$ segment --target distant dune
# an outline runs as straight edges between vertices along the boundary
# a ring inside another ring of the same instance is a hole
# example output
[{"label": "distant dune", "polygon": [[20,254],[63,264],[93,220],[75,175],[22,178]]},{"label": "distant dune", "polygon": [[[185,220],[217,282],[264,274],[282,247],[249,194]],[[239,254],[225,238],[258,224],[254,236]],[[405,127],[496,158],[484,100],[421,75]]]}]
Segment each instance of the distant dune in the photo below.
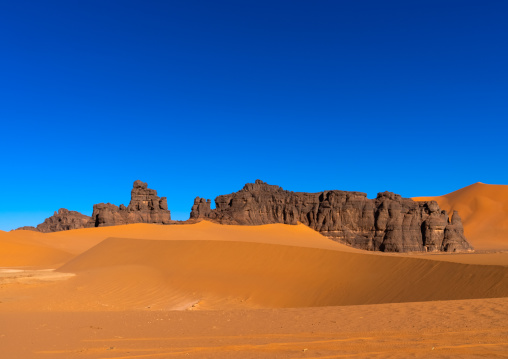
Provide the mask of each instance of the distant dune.
[{"label": "distant dune", "polygon": [[477,250],[508,250],[508,185],[494,185],[484,184],[479,182],[442,196],[430,197],[416,197],[412,199],[423,201],[434,200],[438,203],[440,207],[450,212],[454,210],[458,210],[463,222],[466,237],[475,248]]}]

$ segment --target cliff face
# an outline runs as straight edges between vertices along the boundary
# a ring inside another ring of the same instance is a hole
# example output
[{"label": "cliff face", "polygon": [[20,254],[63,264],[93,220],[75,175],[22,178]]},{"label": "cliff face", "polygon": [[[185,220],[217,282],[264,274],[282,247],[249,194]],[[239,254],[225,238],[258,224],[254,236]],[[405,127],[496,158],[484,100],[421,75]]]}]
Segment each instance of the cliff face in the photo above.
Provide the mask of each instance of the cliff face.
[{"label": "cliff face", "polygon": [[156,191],[147,187],[147,183],[138,180],[133,183],[133,188],[131,192],[131,201],[127,207],[123,205],[118,206],[108,203],[101,203],[93,206],[92,221],[94,227],[117,225],[135,223],[152,223],[167,224],[171,223],[171,216],[168,207],[166,197],[159,198]]},{"label": "cliff face", "polygon": [[[376,199],[368,199],[365,193],[333,190],[316,193],[291,192],[258,180],[254,183],[247,184],[239,192],[216,197],[216,209],[211,210],[211,201],[196,197],[190,216],[191,220],[208,219],[224,224],[255,225],[275,223],[295,224],[301,222],[333,240],[359,248],[374,251],[406,252],[415,251],[437,251],[456,252],[473,250],[471,246],[465,238],[462,223],[458,213],[454,212],[450,220],[446,211],[442,211],[435,201],[416,202],[393,193],[387,192],[379,193]],[[134,182],[129,206],[102,203],[94,205],[91,218],[78,212],[61,209],[36,227],[24,227],[20,228],[46,232],[51,232],[90,227],[97,227],[136,223],[172,224],[171,217],[166,198],[158,196],[156,191],[148,188],[147,184],[138,180]]]},{"label": "cliff face", "polygon": [[93,213],[91,217],[75,211],[70,211],[66,209],[61,209],[36,227],[22,227],[17,229],[29,230],[33,230],[41,232],[52,232],[75,229],[106,226],[135,223],[149,223],[168,224],[172,222],[170,212],[168,208],[166,197],[158,197],[156,191],[148,188],[147,183],[137,180],[133,185],[130,204],[127,207],[123,205],[118,206],[108,203],[101,203],[93,206]]},{"label": "cliff face", "polygon": [[211,201],[199,198],[195,199],[191,212],[191,218],[206,218],[225,224],[256,225],[274,223],[296,224],[298,221],[334,240],[359,248],[374,251],[406,252],[415,251],[440,251],[453,252],[473,250],[464,236],[462,224],[458,213],[454,212],[450,221],[445,211],[441,211],[436,202],[417,202],[389,192],[379,193],[376,199],[368,199],[365,193],[333,190],[316,193],[290,192],[258,180],[254,183],[247,184],[238,192],[216,197],[216,209],[210,209]]},{"label": "cliff face", "polygon": [[76,211],[70,211],[64,208],[62,208],[57,211],[55,211],[53,216],[46,218],[44,222],[40,224],[36,227],[26,226],[17,229],[28,230],[32,230],[45,233],[67,230],[83,228],[91,226],[90,221],[91,217],[80,213]]}]

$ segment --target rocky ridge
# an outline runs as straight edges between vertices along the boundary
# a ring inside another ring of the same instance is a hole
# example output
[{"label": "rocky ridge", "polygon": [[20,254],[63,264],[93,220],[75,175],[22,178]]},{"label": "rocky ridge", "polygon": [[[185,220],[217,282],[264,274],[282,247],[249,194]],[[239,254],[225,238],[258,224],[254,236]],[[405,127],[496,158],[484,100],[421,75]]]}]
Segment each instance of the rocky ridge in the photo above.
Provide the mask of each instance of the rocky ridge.
[{"label": "rocky ridge", "polygon": [[131,192],[131,200],[128,206],[123,205],[118,206],[108,203],[102,203],[94,205],[91,219],[93,227],[97,227],[135,223],[149,223],[168,224],[172,223],[170,212],[168,209],[167,198],[158,196],[156,190],[147,188],[147,183],[138,180],[133,183],[133,188]]},{"label": "rocky ridge", "polygon": [[46,233],[59,231],[76,229],[88,227],[91,217],[76,211],[70,211],[64,208],[62,208],[57,211],[55,211],[53,215],[45,219],[45,221],[35,227],[29,226],[22,227],[17,229],[24,230],[31,230]]},{"label": "rocky ridge", "polygon": [[[223,224],[256,225],[275,223],[295,224],[301,222],[333,240],[364,250],[398,252],[431,251],[459,252],[472,250],[471,245],[467,242],[459,214],[455,211],[450,218],[446,211],[442,211],[435,201],[416,202],[412,200],[390,192],[379,193],[375,199],[368,199],[365,193],[334,190],[312,193],[286,191],[280,187],[257,180],[253,183],[248,183],[239,192],[218,196],[215,200],[216,208],[211,210],[211,200],[197,197],[191,209],[190,218],[186,223],[191,223],[204,219],[210,220]],[[172,221],[166,197],[159,197],[156,191],[148,188],[147,183],[137,180],[133,185],[129,206],[102,203],[94,205],[91,217],[78,212],[61,209],[36,227],[23,227],[19,229],[49,232],[83,228],[108,226],[137,223],[173,224],[182,222]]]},{"label": "rocky ridge", "polygon": [[21,230],[32,230],[46,233],[66,230],[95,227],[109,226],[134,223],[147,223],[168,224],[172,223],[170,211],[168,209],[167,198],[158,196],[156,191],[148,188],[147,183],[138,180],[133,183],[133,188],[131,192],[131,200],[128,206],[122,204],[118,206],[108,203],[101,203],[93,205],[93,212],[91,217],[76,211],[70,211],[64,208],[61,209],[36,227],[26,226],[17,229]]},{"label": "rocky ridge", "polygon": [[211,201],[196,197],[189,216],[194,219],[208,219],[224,224],[255,225],[274,223],[296,224],[300,222],[334,240],[357,248],[374,251],[404,252],[421,251],[434,251],[457,252],[473,250],[464,236],[462,224],[459,214],[455,211],[450,219],[446,211],[441,211],[436,201],[424,202],[417,202],[390,192],[379,193],[376,199],[368,199],[365,193],[334,190],[315,193],[292,192],[256,179],[255,183],[246,184],[241,191],[227,195],[218,196],[215,200],[216,208],[211,210]]}]

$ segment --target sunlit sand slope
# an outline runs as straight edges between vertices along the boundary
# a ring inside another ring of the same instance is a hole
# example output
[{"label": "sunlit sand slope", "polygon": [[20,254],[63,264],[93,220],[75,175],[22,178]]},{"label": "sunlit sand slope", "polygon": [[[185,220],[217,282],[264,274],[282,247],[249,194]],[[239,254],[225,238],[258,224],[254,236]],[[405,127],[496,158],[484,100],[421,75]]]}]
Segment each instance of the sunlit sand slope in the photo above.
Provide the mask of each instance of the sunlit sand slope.
[{"label": "sunlit sand slope", "polygon": [[[33,266],[49,263],[65,263],[57,271],[78,274],[67,279],[33,286],[18,285],[12,279],[0,292],[1,310],[94,311],[164,309],[225,309],[243,307],[298,307],[365,304],[498,297],[508,296],[508,266],[455,263],[440,260],[446,256],[428,256],[424,259],[408,256],[367,253],[333,242],[303,225],[293,226],[278,224],[262,226],[224,226],[207,222],[197,224],[166,226],[143,224],[78,230],[48,234],[22,231],[1,234],[3,253],[7,253],[9,243],[14,242],[15,247],[11,252]],[[7,267],[16,257],[3,256],[0,267]],[[131,238],[105,238],[113,234],[129,236]],[[485,263],[483,259],[470,263]]]},{"label": "sunlit sand slope", "polygon": [[161,240],[221,240],[284,244],[308,247],[324,248],[355,252],[359,250],[333,242],[303,224],[292,226],[281,224],[276,224],[260,226],[225,226],[204,221],[197,224],[181,225],[135,224],[107,227],[81,229],[51,233],[42,233],[24,230],[5,232],[0,232],[0,267],[13,266],[45,266],[64,263],[74,256],[82,253],[109,237],[114,237]]},{"label": "sunlit sand slope", "polygon": [[12,233],[0,232],[0,267],[25,266],[50,266],[56,263],[63,263],[74,257],[74,255],[64,250],[59,249],[45,243],[33,240],[31,234],[22,236],[12,235]]},{"label": "sunlit sand slope", "polygon": [[[458,299],[508,296],[508,267],[461,264],[413,258],[352,253],[316,248],[310,248],[263,243],[212,241],[166,241],[110,238],[61,267],[58,271],[78,273],[77,277],[94,274],[87,282],[95,284],[87,291],[122,292],[117,298],[124,302],[129,296],[129,287],[135,287],[144,281],[144,272],[157,273],[159,287],[153,298],[146,298],[148,306],[151,300],[163,306],[163,300],[159,296],[162,284],[170,291],[188,294],[189,303],[205,307],[216,298],[230,298],[247,305],[267,307],[300,307]],[[133,268],[138,268],[141,275],[131,278]],[[144,303],[132,301],[138,306]],[[109,300],[114,303],[114,295]]]},{"label": "sunlit sand slope", "polygon": [[454,210],[459,211],[463,221],[466,236],[473,246],[478,250],[485,250],[508,249],[508,185],[492,185],[480,183],[479,182],[443,196],[431,197],[417,197],[412,199],[417,200],[433,200],[437,201],[440,207],[450,212]]}]

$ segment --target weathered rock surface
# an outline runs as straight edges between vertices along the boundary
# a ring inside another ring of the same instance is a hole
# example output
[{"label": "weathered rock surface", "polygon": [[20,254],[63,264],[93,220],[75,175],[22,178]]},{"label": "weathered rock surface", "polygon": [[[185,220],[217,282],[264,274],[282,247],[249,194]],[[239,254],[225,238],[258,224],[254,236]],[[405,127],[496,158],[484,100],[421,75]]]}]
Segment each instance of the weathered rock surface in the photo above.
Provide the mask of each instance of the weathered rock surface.
[{"label": "weathered rock surface", "polygon": [[368,199],[365,193],[334,190],[317,193],[291,192],[256,179],[255,183],[246,184],[240,192],[218,196],[215,200],[216,208],[211,210],[211,201],[200,198],[195,198],[190,217],[196,219],[205,218],[224,224],[257,225],[275,223],[296,224],[300,222],[334,240],[359,248],[374,251],[406,252],[417,251],[437,251],[456,252],[473,250],[464,236],[462,224],[458,213],[454,212],[450,221],[446,211],[441,211],[436,202],[417,202],[390,192],[379,193],[376,199]]},{"label": "weathered rock surface", "polygon": [[90,226],[91,217],[80,213],[76,211],[70,211],[64,208],[62,208],[57,211],[55,211],[53,216],[46,218],[44,222],[34,227],[26,226],[17,229],[28,230],[32,230],[41,232],[46,233],[67,230],[83,228]]},{"label": "weathered rock surface", "polygon": [[[435,201],[417,202],[390,192],[379,193],[376,199],[368,199],[365,193],[333,190],[316,193],[291,192],[258,180],[254,183],[246,184],[243,189],[235,193],[219,196],[215,200],[216,208],[211,210],[211,201],[197,197],[192,206],[189,223],[202,219],[208,219],[224,224],[256,225],[274,223],[296,224],[300,222],[332,239],[358,248],[375,251],[407,252],[414,251],[437,251],[456,252],[473,250],[464,236],[462,223],[458,213],[454,212],[450,219],[446,211],[442,211]],[[170,224],[178,222],[172,221],[166,198],[158,196],[156,191],[148,188],[147,184],[138,180],[134,182],[129,206],[102,203],[94,205],[92,217],[77,212],[61,209],[36,227],[23,227],[19,229],[51,232],[82,228],[108,226],[135,223],[147,223]]]},{"label": "weathered rock surface", "polygon": [[126,207],[123,205],[118,206],[108,203],[101,203],[93,206],[92,221],[95,227],[117,225],[135,223],[152,223],[167,224],[171,223],[171,216],[168,207],[166,197],[159,198],[156,191],[147,187],[147,183],[137,180],[133,185],[130,204]]},{"label": "weathered rock surface", "polygon": [[191,219],[198,218],[206,218],[210,216],[212,212],[211,207],[211,201],[210,199],[206,200],[204,198],[196,197],[195,201],[194,199],[194,204],[191,209],[190,217]]},{"label": "weathered rock surface", "polygon": [[17,228],[14,230],[25,230],[38,231],[36,227],[32,226],[24,226],[22,227]]},{"label": "weathered rock surface", "polygon": [[17,229],[34,230],[41,232],[51,232],[74,229],[136,223],[150,223],[167,224],[172,223],[166,197],[158,197],[156,191],[148,188],[147,183],[137,180],[133,185],[130,204],[127,207],[123,205],[118,206],[108,203],[101,203],[93,206],[93,212],[91,217],[75,211],[69,211],[65,209],[61,209],[36,227],[22,227]]}]

